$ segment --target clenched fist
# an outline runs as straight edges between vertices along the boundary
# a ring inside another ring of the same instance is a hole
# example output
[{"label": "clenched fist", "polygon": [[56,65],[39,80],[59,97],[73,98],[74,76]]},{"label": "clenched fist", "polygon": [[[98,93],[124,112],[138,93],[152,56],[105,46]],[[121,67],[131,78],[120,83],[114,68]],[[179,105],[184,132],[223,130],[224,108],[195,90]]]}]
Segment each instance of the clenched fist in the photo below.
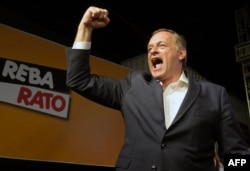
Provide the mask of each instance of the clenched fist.
[{"label": "clenched fist", "polygon": [[85,12],[78,26],[78,30],[76,36],[75,41],[90,41],[92,32],[93,29],[97,28],[101,28],[106,26],[110,21],[110,20],[108,17],[108,10],[104,9],[98,7],[90,6]]},{"label": "clenched fist", "polygon": [[91,29],[105,27],[110,21],[110,19],[108,17],[108,10],[92,6],[85,11],[85,12],[79,26],[81,27],[83,25]]}]

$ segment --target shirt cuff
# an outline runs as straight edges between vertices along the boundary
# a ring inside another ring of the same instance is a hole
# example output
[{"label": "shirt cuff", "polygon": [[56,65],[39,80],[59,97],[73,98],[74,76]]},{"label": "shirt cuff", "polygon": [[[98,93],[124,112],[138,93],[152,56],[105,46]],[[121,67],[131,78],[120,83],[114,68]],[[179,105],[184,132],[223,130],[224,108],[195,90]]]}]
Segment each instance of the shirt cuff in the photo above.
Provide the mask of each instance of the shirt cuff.
[{"label": "shirt cuff", "polygon": [[91,42],[74,42],[72,49],[86,49],[87,50],[91,48]]}]

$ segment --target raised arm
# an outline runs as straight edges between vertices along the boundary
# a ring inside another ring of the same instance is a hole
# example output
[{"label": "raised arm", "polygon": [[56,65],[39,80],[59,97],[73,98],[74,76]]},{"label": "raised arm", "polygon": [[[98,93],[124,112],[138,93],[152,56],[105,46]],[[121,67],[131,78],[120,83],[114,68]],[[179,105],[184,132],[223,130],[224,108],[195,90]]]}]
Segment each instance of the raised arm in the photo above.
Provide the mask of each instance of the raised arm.
[{"label": "raised arm", "polygon": [[108,10],[100,8],[91,6],[85,12],[79,24],[73,48],[67,48],[67,71],[66,84],[73,90],[83,96],[100,104],[117,109],[121,108],[120,107],[121,98],[122,90],[121,81],[119,80],[104,76],[97,75],[95,74],[91,74],[91,69],[89,63],[91,45],[90,47],[91,40],[91,36],[94,29],[99,28],[105,27],[110,21],[108,17]]}]

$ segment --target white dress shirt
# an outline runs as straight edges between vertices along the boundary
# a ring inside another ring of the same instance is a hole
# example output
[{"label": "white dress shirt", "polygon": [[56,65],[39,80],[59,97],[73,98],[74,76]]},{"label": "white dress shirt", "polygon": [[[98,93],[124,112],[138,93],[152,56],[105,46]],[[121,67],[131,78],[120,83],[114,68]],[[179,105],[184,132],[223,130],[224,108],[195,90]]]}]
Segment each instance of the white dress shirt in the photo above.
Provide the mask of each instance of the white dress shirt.
[{"label": "white dress shirt", "polygon": [[91,47],[91,42],[74,42],[73,47],[71,48],[76,49],[90,49]]},{"label": "white dress shirt", "polygon": [[167,88],[164,90],[163,95],[164,108],[165,120],[166,128],[168,129],[175,117],[179,109],[186,94],[188,87],[188,80],[184,73],[183,71],[178,81],[173,83],[169,84]]}]

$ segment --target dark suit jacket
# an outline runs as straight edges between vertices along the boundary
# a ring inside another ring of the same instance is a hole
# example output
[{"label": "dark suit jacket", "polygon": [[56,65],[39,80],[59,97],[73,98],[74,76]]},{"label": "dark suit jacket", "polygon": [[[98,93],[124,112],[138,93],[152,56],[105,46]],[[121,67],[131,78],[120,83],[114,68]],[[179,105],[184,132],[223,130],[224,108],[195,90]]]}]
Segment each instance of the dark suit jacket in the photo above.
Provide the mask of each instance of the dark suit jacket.
[{"label": "dark suit jacket", "polygon": [[90,51],[86,50],[77,50],[67,49],[67,56],[68,65],[67,74],[67,85],[81,95],[103,105],[121,110],[122,115],[125,123],[125,141],[116,164],[117,171],[142,171],[159,170],[184,171],[203,171],[214,170],[213,158],[214,156],[214,145],[217,140],[220,150],[220,154],[231,153],[243,153],[247,151],[246,145],[242,137],[239,126],[233,112],[226,90],[221,86],[212,83],[194,80],[188,75],[189,83],[188,90],[183,102],[171,126],[166,130],[164,119],[163,98],[163,91],[161,85],[148,73],[143,72],[131,71],[124,80],[119,80],[108,77],[90,74],[89,59]]}]

